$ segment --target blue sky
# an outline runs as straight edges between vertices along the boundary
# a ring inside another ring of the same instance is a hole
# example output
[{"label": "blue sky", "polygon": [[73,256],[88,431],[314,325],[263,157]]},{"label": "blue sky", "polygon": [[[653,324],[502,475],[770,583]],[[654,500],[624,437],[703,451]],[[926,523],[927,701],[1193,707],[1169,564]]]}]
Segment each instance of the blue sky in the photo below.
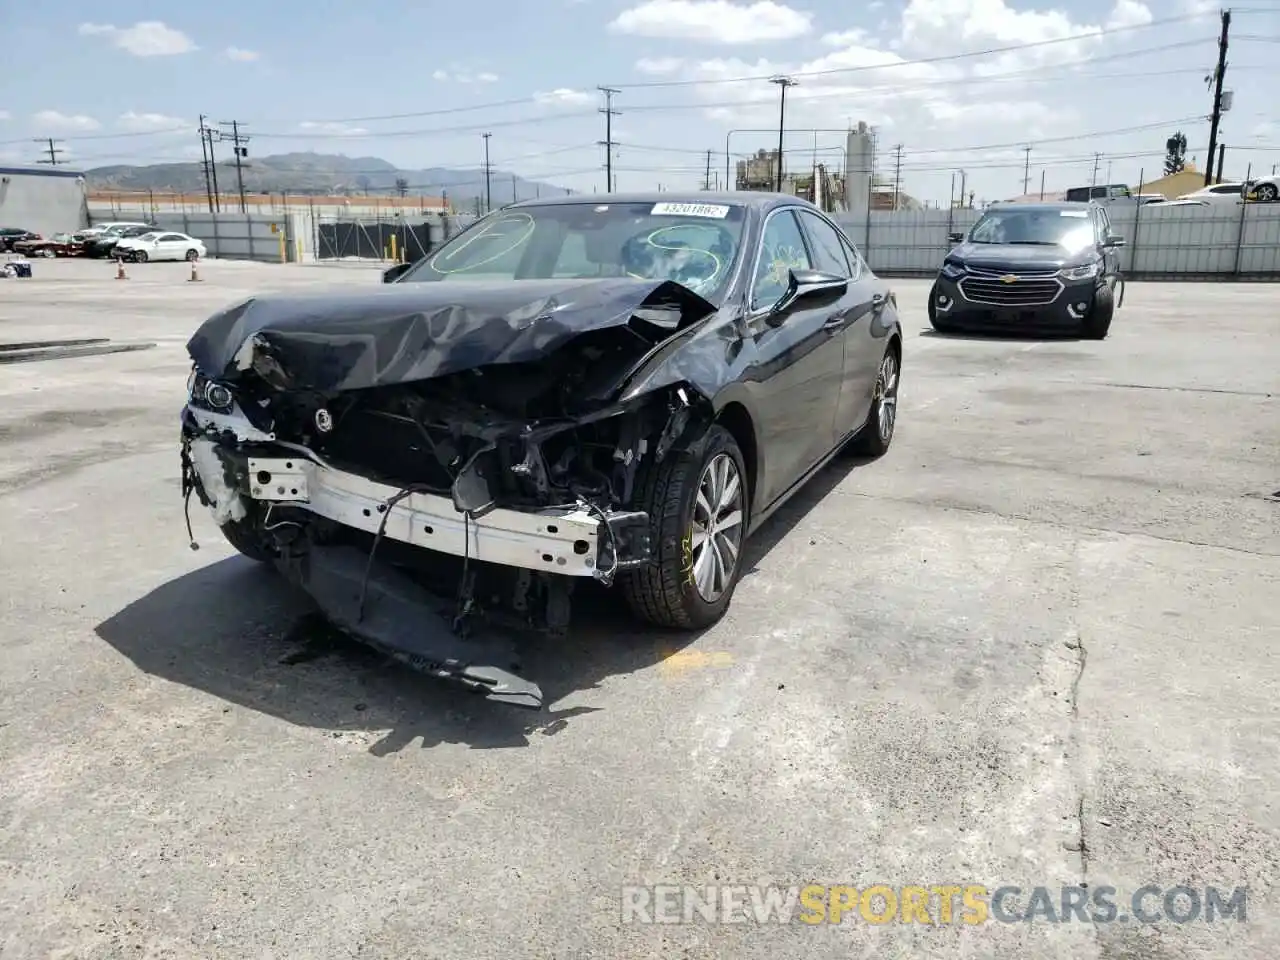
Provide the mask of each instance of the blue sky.
[{"label": "blue sky", "polygon": [[[1100,181],[1137,183],[1140,170],[1158,176],[1164,140],[1178,127],[1203,165],[1210,97],[1203,81],[1216,56],[1217,8],[1202,0],[868,0],[545,0],[535,3],[446,4],[383,0],[379,4],[222,1],[216,4],[55,2],[0,6],[0,162],[32,162],[40,150],[31,138],[54,137],[75,166],[199,159],[196,116],[246,122],[251,156],[302,150],[380,157],[404,167],[478,168],[483,159],[482,132],[491,132],[491,160],[502,169],[584,191],[604,188],[600,84],[615,86],[616,179],[621,189],[697,187],[707,164],[723,180],[726,156],[775,146],[779,89],[765,78],[787,72],[801,81],[788,93],[788,167],[841,162],[842,130],[862,119],[876,126],[880,171],[892,175],[900,143],[902,189],[944,203],[958,169],[981,200],[1022,193],[1025,143],[1031,145],[1030,187],[1056,189],[1090,182],[1097,153]],[[1227,87],[1236,95],[1222,127],[1229,176],[1280,164],[1280,0],[1250,0],[1235,9]]]}]

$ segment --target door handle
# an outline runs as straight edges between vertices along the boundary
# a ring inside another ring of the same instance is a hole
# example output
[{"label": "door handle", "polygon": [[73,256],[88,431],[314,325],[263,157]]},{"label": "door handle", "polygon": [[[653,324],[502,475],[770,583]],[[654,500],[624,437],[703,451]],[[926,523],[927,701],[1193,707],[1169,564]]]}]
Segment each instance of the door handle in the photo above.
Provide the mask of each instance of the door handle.
[{"label": "door handle", "polygon": [[824,329],[835,329],[844,326],[847,322],[847,314],[843,313],[836,313],[828,317],[823,324]]},{"label": "door handle", "polygon": [[881,293],[875,293],[871,298],[871,305],[873,310],[879,310],[885,305],[886,299],[885,295]]}]

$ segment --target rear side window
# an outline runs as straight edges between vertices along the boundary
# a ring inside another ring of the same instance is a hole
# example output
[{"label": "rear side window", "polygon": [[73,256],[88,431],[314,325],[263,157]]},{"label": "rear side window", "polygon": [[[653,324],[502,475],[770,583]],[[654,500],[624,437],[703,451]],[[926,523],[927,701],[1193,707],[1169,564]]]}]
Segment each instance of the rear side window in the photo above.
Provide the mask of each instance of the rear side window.
[{"label": "rear side window", "polygon": [[845,249],[837,230],[824,219],[808,211],[800,211],[800,219],[811,243],[815,269],[848,278],[852,273]]}]

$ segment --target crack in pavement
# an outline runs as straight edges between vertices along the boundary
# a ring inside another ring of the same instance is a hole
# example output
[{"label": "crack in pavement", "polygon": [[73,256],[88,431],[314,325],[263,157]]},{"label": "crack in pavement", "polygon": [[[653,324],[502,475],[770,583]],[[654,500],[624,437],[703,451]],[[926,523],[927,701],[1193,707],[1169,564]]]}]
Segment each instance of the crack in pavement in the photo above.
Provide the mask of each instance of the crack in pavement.
[{"label": "crack in pavement", "polygon": [[1199,540],[1161,535],[1143,531],[1134,531],[1101,526],[1045,519],[1018,513],[1004,512],[977,505],[932,501],[908,497],[893,497],[882,494],[853,491],[836,491],[841,495],[941,510],[975,514],[1035,524],[1075,532],[1100,533],[1128,537],[1139,537],[1161,542],[1216,549],[1249,556],[1271,559],[1280,558],[1279,554]]}]

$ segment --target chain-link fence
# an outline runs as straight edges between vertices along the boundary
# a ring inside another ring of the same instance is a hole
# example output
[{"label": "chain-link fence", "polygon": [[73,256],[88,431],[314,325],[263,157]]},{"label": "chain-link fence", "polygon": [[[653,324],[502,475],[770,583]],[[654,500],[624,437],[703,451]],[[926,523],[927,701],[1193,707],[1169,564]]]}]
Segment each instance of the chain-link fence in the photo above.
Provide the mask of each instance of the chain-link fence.
[{"label": "chain-link fence", "polygon": [[357,259],[398,261],[413,261],[423,258],[465,227],[474,217],[451,215],[422,218],[392,217],[352,217],[318,215],[314,222],[314,248],[317,260]]}]

